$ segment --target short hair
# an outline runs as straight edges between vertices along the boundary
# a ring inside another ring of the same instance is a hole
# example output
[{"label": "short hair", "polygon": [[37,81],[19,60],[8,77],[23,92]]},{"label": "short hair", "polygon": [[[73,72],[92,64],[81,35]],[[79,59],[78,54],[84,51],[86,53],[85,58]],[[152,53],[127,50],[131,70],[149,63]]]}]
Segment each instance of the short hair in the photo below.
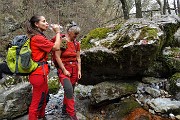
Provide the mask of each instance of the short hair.
[{"label": "short hair", "polygon": [[79,33],[81,29],[80,28],[73,20],[71,23],[70,21],[70,23],[66,25],[66,28],[67,32],[78,32]]}]

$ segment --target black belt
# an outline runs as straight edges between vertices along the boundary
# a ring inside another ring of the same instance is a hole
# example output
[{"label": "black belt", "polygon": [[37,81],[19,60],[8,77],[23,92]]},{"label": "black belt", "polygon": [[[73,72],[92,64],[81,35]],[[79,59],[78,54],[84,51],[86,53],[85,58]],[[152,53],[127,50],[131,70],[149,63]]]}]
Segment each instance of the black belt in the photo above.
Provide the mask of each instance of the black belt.
[{"label": "black belt", "polygon": [[48,64],[48,62],[37,62],[39,66],[46,64]]},{"label": "black belt", "polygon": [[65,65],[72,64],[77,64],[77,61],[69,61],[65,62],[61,62]]}]

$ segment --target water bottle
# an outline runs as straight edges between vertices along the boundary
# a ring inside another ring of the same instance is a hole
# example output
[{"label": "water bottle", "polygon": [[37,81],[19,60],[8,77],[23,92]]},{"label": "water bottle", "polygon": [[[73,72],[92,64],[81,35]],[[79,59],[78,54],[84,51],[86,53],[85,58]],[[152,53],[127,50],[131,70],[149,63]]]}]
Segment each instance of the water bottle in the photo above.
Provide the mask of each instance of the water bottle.
[{"label": "water bottle", "polygon": [[[60,31],[61,32],[63,32],[63,26],[59,25]],[[50,24],[49,27],[49,29],[53,31],[53,27],[52,29],[53,24]]]}]

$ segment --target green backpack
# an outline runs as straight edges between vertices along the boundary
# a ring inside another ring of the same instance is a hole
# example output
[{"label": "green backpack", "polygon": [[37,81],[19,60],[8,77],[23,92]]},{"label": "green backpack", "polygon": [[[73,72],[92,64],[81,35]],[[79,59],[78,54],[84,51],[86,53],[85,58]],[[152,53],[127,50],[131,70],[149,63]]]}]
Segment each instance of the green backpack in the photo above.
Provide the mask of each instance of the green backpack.
[{"label": "green backpack", "polygon": [[12,44],[12,45],[8,50],[6,58],[7,64],[11,72],[16,73],[14,74],[23,73],[30,73],[35,70],[38,66],[38,63],[33,61],[31,57],[30,40],[26,35],[18,35],[20,36],[16,36],[13,40],[11,44]]}]

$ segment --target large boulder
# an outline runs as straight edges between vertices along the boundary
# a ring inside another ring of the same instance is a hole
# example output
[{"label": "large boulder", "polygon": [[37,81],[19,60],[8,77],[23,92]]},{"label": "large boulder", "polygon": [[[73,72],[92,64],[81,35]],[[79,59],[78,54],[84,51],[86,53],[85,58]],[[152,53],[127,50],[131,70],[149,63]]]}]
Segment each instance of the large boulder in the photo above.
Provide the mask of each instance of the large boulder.
[{"label": "large boulder", "polygon": [[109,82],[107,81],[108,82],[103,82],[96,85],[92,88],[91,93],[90,99],[92,104],[95,105],[100,104],[104,102],[113,100],[121,98],[124,96],[128,96],[129,95],[137,92],[137,87],[138,83],[134,81],[135,82],[131,82],[123,81],[124,82],[113,81]]},{"label": "large boulder", "polygon": [[[143,75],[145,70],[146,70],[154,64],[154,62],[159,55],[161,55],[161,51],[165,46],[170,45],[177,45],[173,38],[174,34],[177,30],[179,26],[179,21],[176,17],[172,16],[164,16],[160,19],[154,19],[157,21],[152,21],[144,19],[131,19],[122,25],[109,26],[105,28],[98,28],[89,32],[82,41],[81,43],[83,50],[81,55],[82,61],[82,68],[83,74],[82,79],[79,83],[86,84],[96,84],[104,81],[117,80],[121,78],[134,76]],[[165,74],[170,71],[164,70],[162,73],[158,74],[161,78],[161,74]],[[173,28],[170,33],[166,32]]]},{"label": "large boulder", "polygon": [[31,86],[29,82],[22,82],[24,83],[19,83],[16,85],[12,87],[7,90],[4,90],[2,87],[0,94],[0,119],[12,119],[16,117],[24,114],[27,113],[27,110],[31,100]]}]

